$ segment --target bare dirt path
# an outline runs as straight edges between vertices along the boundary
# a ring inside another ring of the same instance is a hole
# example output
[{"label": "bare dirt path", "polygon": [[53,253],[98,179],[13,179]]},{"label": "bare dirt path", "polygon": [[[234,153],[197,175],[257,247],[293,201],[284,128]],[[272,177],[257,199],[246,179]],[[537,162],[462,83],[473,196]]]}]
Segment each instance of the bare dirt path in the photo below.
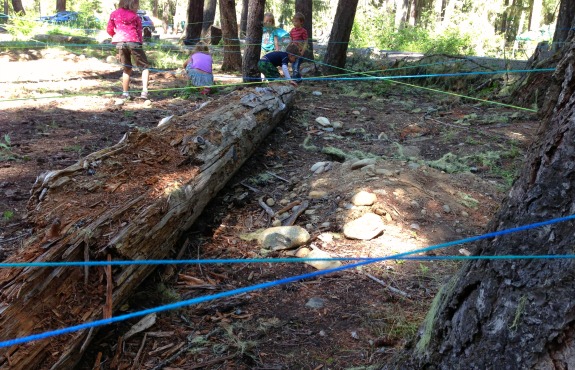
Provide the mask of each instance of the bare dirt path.
[{"label": "bare dirt path", "polygon": [[[306,83],[299,87],[296,108],[210,205],[182,244],[183,258],[251,258],[288,256],[286,252],[263,250],[257,242],[242,240],[241,235],[274,224],[257,201],[261,198],[276,212],[293,201],[310,204],[295,222],[309,231],[312,238],[308,248],[343,257],[383,257],[481,233],[498,207],[539,124],[529,113],[495,106],[481,105],[388,84]],[[383,262],[161,314],[154,326],[126,340],[118,349],[119,337],[136,322],[123,323],[104,329],[78,368],[91,369],[98,356],[102,369],[134,368],[211,369],[316,369],[367,368],[381,364],[414,334],[440,284],[457,268],[459,262],[402,259]],[[69,55],[69,62],[56,62],[43,55],[20,62],[14,54],[0,55],[0,101],[0,121],[0,258],[17,252],[22,239],[38,231],[26,221],[26,207],[29,191],[37,175],[45,170],[64,168],[88,153],[117,142],[127,130],[153,128],[164,116],[182,114],[205,101],[202,96],[152,95],[152,103],[130,102],[120,105],[111,96],[85,95],[118,89],[120,74],[116,67],[97,60]],[[216,265],[161,268],[125,306],[123,313],[314,271],[313,267],[302,263]],[[383,234],[369,240],[352,240],[342,234],[343,225],[367,213],[377,214],[385,224]],[[151,88],[182,87],[186,82],[166,73],[153,75]],[[372,206],[353,206],[352,197],[361,190],[376,195]],[[460,255],[473,246],[460,246],[423,255]],[[309,169],[318,162],[329,162],[332,169],[316,175]],[[355,169],[358,159],[373,159],[376,163]],[[72,93],[83,96],[63,99],[47,97]],[[325,127],[315,120],[320,116],[330,120]],[[217,103],[218,93],[208,98]]]}]

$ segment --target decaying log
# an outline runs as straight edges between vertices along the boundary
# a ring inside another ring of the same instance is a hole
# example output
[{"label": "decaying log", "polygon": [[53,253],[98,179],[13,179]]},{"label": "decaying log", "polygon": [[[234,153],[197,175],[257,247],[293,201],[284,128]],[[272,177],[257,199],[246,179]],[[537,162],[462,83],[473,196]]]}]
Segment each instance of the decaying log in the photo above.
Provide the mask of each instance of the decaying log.
[{"label": "decaying log", "polygon": [[[151,130],[129,132],[118,144],[91,154],[66,169],[45,173],[38,178],[32,190],[28,218],[36,227],[36,233],[26,241],[25,248],[5,262],[106,260],[109,254],[115,260],[165,259],[175,256],[173,250],[179,238],[194,222],[210,199],[219,191],[287,112],[293,101],[295,90],[287,85],[267,88],[247,89],[233,93],[194,112],[162,121],[161,126]],[[6,340],[102,319],[106,305],[106,268],[88,268],[73,267],[41,268],[0,269],[0,340]],[[30,342],[10,348],[0,348],[0,369],[71,368],[78,361],[95,332],[86,330],[63,336]],[[134,265],[112,267],[113,291],[111,302],[114,312],[153,270],[155,266]],[[54,220],[59,220],[59,232],[46,238]]]}]

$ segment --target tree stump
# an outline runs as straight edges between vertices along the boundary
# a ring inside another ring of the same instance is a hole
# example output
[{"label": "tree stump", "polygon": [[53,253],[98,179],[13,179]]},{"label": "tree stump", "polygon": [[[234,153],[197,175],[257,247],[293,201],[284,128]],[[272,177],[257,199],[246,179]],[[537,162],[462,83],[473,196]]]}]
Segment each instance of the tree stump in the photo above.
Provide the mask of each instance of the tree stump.
[{"label": "tree stump", "polygon": [[[29,204],[29,219],[35,226],[36,233],[26,241],[21,251],[5,262],[27,262],[107,260],[109,255],[114,260],[166,259],[172,257],[175,244],[198,217],[205,206],[226,183],[290,109],[295,93],[293,87],[279,86],[241,90],[185,115],[162,120],[156,129],[128,132],[118,144],[91,154],[70,167],[40,175],[33,187]],[[6,340],[102,319],[106,312],[117,309],[131,293],[156,267],[148,265],[112,266],[112,296],[107,291],[106,267],[17,268],[0,270],[0,340]],[[95,329],[0,349],[0,369],[72,368],[79,359],[95,333]]]}]

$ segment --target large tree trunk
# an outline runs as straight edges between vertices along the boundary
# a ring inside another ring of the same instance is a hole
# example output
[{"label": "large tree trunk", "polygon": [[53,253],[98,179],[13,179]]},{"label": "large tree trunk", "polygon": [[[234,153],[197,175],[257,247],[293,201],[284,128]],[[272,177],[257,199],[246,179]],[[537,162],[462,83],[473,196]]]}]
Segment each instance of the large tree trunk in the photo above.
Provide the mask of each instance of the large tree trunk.
[{"label": "large tree trunk", "polygon": [[358,0],[340,0],[337,9],[330,35],[329,42],[324,59],[324,67],[322,68],[326,74],[342,73],[346,62],[348,45],[357,7]]},{"label": "large tree trunk", "polygon": [[249,10],[248,17],[246,45],[244,52],[244,56],[242,68],[244,82],[255,82],[260,81],[260,73],[258,69],[257,64],[260,58],[261,42],[263,31],[263,18],[264,14],[265,0],[249,0]]},{"label": "large tree trunk", "polygon": [[[21,251],[4,262],[29,262],[107,260],[108,256],[124,261],[173,258],[174,245],[201,213],[203,208],[240,167],[278,122],[282,120],[292,104],[295,93],[292,87],[271,85],[273,90],[256,94],[247,90],[242,94],[232,93],[226,97],[225,103],[210,109],[214,102],[198,111],[175,117],[160,127],[144,132],[137,131],[129,133],[117,145],[91,154],[68,168],[47,173],[39,177],[31,192],[29,220],[37,227],[36,235],[27,240]],[[96,320],[120,307],[139,284],[155,269],[153,265],[114,266],[111,279],[106,278],[105,268],[54,267],[50,268],[0,269],[0,340],[7,340]],[[72,369],[96,332],[81,330],[65,336],[27,342],[0,352],[0,369]],[[113,285],[113,293],[106,294],[106,284]]]},{"label": "large tree trunk", "polygon": [[208,31],[212,25],[213,25],[216,11],[217,4],[217,0],[208,0],[208,3],[204,10],[203,17],[203,21],[202,30],[201,34],[203,35],[207,34]]},{"label": "large tree trunk", "polygon": [[[575,361],[575,301],[572,296],[575,291],[575,260],[571,259],[529,259],[479,260],[467,263],[439,292],[429,312],[423,329],[414,348],[408,355],[410,359],[396,366],[400,368],[457,369],[571,369]],[[549,83],[558,87],[552,116],[540,127],[539,138],[533,145],[520,175],[502,205],[501,210],[490,224],[488,231],[496,231],[574,214],[575,188],[575,119],[575,46],[571,42],[569,48]],[[498,237],[479,243],[474,253],[481,256],[508,255],[572,255],[575,236],[574,220]]]},{"label": "large tree trunk", "polygon": [[202,28],[203,20],[203,16],[204,0],[189,0],[187,12],[187,23],[185,37],[185,43],[189,45],[194,45],[200,40]]},{"label": "large tree trunk", "polygon": [[56,3],[56,12],[59,12],[66,11],[66,0],[57,0]]},{"label": "large tree trunk", "polygon": [[569,32],[573,23],[575,19],[575,0],[561,0],[556,25],[555,32],[553,38],[553,51],[557,51],[563,48],[568,37]]},{"label": "large tree trunk", "polygon": [[313,0],[296,0],[295,5],[295,12],[299,12],[304,15],[305,19],[303,26],[308,32],[308,46],[306,50],[304,55],[305,61],[309,61],[314,59],[313,50],[313,44],[312,40],[313,30]]},{"label": "large tree trunk", "polygon": [[238,36],[238,29],[236,17],[235,4],[235,0],[220,0],[220,10],[222,29],[222,33],[224,45],[224,56],[221,69],[224,71],[241,71],[242,63],[241,51]]},{"label": "large tree trunk", "polygon": [[[26,13],[22,4],[22,0],[12,0],[12,4],[13,8],[15,14],[25,15]],[[5,4],[5,8],[7,8],[7,1]],[[6,13],[7,14],[8,14],[7,10]]]}]

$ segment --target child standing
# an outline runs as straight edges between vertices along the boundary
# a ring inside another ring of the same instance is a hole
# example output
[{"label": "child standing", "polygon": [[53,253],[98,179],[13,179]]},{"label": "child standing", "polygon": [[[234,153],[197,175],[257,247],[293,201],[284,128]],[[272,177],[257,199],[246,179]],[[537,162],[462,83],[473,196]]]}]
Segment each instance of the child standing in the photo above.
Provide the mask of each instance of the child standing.
[{"label": "child standing", "polygon": [[265,13],[263,23],[263,30],[262,41],[261,46],[264,53],[268,53],[274,51],[280,51],[279,40],[280,37],[279,32],[279,28],[275,27],[275,19],[272,13]]},{"label": "child standing", "polygon": [[299,49],[295,44],[291,44],[286,48],[286,52],[278,51],[274,51],[265,55],[258,63],[258,70],[265,76],[267,80],[272,81],[280,78],[280,74],[277,68],[281,66],[284,74],[284,78],[289,81],[291,85],[297,86],[297,83],[291,79],[288,68],[288,63],[293,63],[297,60]]},{"label": "child standing", "polygon": [[132,73],[132,57],[138,67],[143,68],[142,73],[142,90],[140,98],[144,99],[148,98],[149,63],[142,47],[142,25],[140,17],[136,14],[139,7],[139,0],[120,0],[118,9],[111,13],[107,28],[107,32],[112,38],[112,43],[116,45],[120,62],[123,66],[122,83],[123,92],[121,97],[127,100],[131,98],[129,92],[130,77]]},{"label": "child standing", "polygon": [[[294,15],[292,21],[294,26],[290,32],[290,37],[292,42],[297,46],[299,50],[298,55],[303,56],[308,44],[308,32],[303,26],[305,19],[304,15],[299,12]],[[303,58],[299,57],[292,65],[293,77],[299,82],[301,81],[300,66]]]},{"label": "child standing", "polygon": [[200,41],[196,46],[189,59],[184,63],[184,67],[190,80],[194,86],[203,86],[204,88],[200,93],[207,96],[210,92],[210,86],[214,85],[214,80],[212,70],[212,58],[206,45]]}]

